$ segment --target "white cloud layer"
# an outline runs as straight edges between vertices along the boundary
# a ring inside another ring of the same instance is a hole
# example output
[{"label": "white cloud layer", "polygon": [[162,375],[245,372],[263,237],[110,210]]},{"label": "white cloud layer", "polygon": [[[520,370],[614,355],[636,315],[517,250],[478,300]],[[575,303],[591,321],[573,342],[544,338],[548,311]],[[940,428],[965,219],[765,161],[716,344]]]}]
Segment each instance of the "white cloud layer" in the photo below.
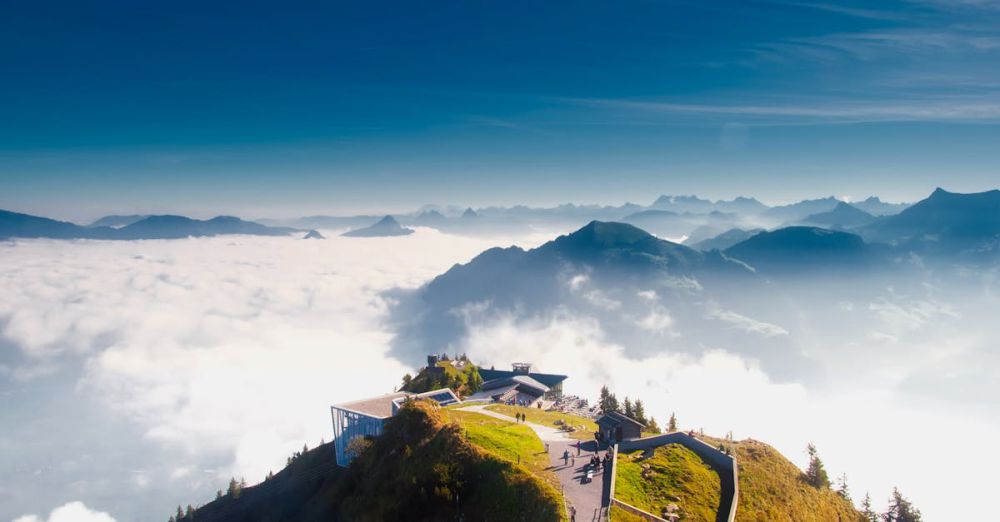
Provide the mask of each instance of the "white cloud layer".
[{"label": "white cloud layer", "polygon": [[103,512],[93,511],[89,509],[81,502],[71,502],[53,510],[47,519],[34,515],[27,515],[16,518],[13,522],[115,522],[115,519],[108,514]]},{"label": "white cloud layer", "polygon": [[[283,465],[287,454],[330,436],[329,404],[391,390],[408,368],[387,355],[394,337],[385,324],[389,288],[415,287],[501,241],[452,237],[422,229],[405,238],[349,239],[330,234],[326,241],[255,237],[206,238],[174,241],[107,242],[34,240],[0,244],[0,395],[4,400],[0,423],[11,428],[0,433],[0,468],[13,470],[0,479],[0,520],[41,512],[75,498],[124,520],[163,520],[178,505],[205,503],[233,475],[255,482]],[[997,422],[969,401],[957,403],[943,396],[910,394],[902,386],[916,371],[931,378],[958,374],[981,361],[976,350],[991,344],[984,332],[941,325],[967,313],[931,296],[890,295],[885,299],[845,304],[830,325],[871,316],[878,327],[868,344],[837,346],[833,339],[839,326],[815,325],[801,319],[716,310],[720,324],[769,343],[793,337],[818,354],[815,361],[829,369],[833,382],[826,388],[773,380],[751,356],[711,345],[689,350],[698,341],[678,334],[684,309],[661,306],[655,292],[641,292],[645,313],[632,317],[634,328],[661,331],[659,351],[635,359],[606,335],[600,313],[633,313],[607,304],[613,301],[582,275],[565,282],[594,305],[597,316],[580,316],[557,310],[543,317],[519,318],[485,312],[490,303],[469,304],[461,313],[473,327],[460,346],[475,359],[502,368],[514,361],[531,361],[541,370],[570,374],[566,391],[592,397],[607,383],[619,396],[639,397],[661,424],[675,411],[683,427],[768,441],[801,466],[806,442],[816,442],[833,476],[846,471],[856,497],[869,490],[878,501],[897,485],[932,519],[975,519],[980,499],[989,495],[990,472],[1000,461],[976,444],[941,444],[954,439],[985,441],[1000,438]],[[104,516],[74,502],[52,512],[48,521],[59,522],[66,512]],[[991,393],[990,371],[984,371],[980,395]],[[547,239],[539,236],[517,242],[528,247]],[[697,282],[677,281],[681,287],[696,293]],[[31,515],[16,522],[45,520]],[[972,315],[964,325],[982,323]]]}]

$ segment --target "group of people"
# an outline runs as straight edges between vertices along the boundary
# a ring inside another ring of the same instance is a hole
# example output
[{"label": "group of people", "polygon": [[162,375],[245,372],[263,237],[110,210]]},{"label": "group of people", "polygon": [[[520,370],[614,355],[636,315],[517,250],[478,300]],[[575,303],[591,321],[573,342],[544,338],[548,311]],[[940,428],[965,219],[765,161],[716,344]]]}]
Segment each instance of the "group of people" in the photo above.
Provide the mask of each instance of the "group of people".
[{"label": "group of people", "polygon": [[526,422],[526,414],[519,412],[515,414],[515,416],[518,422]]},{"label": "group of people", "polygon": [[605,452],[603,459],[595,452],[591,457],[590,461],[590,465],[593,469],[597,470],[598,468],[607,469],[611,462],[611,456],[610,452]]}]

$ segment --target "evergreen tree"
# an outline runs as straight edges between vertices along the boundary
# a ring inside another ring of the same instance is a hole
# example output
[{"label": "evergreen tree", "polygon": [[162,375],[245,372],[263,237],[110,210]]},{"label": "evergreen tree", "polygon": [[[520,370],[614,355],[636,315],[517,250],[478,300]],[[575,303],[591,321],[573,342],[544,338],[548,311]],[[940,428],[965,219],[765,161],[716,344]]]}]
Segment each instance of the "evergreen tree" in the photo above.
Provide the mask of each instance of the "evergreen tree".
[{"label": "evergreen tree", "polygon": [[308,448],[307,444],[304,444],[302,452],[302,454],[304,454],[308,452]]},{"label": "evergreen tree", "polygon": [[600,391],[599,406],[601,413],[605,414],[613,411],[610,407],[611,394],[607,386],[602,386]]},{"label": "evergreen tree", "polygon": [[191,505],[189,504],[187,507],[185,515],[185,519],[188,520],[193,520],[195,511]]},{"label": "evergreen tree", "polygon": [[182,508],[179,504],[177,507],[176,519],[178,522],[182,520],[184,516],[184,513]]},{"label": "evergreen tree", "polygon": [[678,428],[677,424],[677,420],[676,416],[674,412],[672,412],[668,422],[668,433],[676,432]]},{"label": "evergreen tree", "polygon": [[654,417],[650,417],[647,426],[647,430],[652,433],[658,434],[662,432],[656,421]]},{"label": "evergreen tree", "polygon": [[224,496],[223,495],[221,488],[220,490],[217,490],[216,496],[216,500],[220,499]]},{"label": "evergreen tree", "polygon": [[848,487],[846,473],[843,473],[838,479],[836,492],[843,498],[849,501],[851,500],[851,498]]},{"label": "evergreen tree", "polygon": [[412,382],[412,377],[409,373],[405,373],[402,379],[402,383],[401,390],[407,391],[410,386]]},{"label": "evergreen tree", "polygon": [[265,479],[265,480],[269,480],[273,479],[273,472],[269,470],[269,471]]},{"label": "evergreen tree", "polygon": [[483,382],[483,380],[476,367],[471,365],[468,375],[467,382],[468,389],[470,393],[475,393],[479,391]]},{"label": "evergreen tree", "polygon": [[641,423],[645,425],[649,423],[645,415],[644,408],[641,400],[637,399],[636,400],[633,405],[634,418]]},{"label": "evergreen tree", "polygon": [[626,396],[624,400],[624,415],[631,418],[635,418],[634,413],[633,406],[628,397]]},{"label": "evergreen tree", "polygon": [[861,505],[861,514],[862,512],[864,522],[879,522],[880,518],[879,514],[875,512],[873,508],[870,494],[867,491]]},{"label": "evergreen tree", "polygon": [[806,472],[806,481],[811,485],[819,489],[827,489],[831,486],[828,475],[821,460],[818,456],[816,447],[812,443],[808,443],[807,449],[810,459],[809,466]]},{"label": "evergreen tree", "polygon": [[906,499],[902,495],[897,488],[894,487],[887,512],[882,515],[883,522],[922,522],[922,517],[920,511],[916,508]]},{"label": "evergreen tree", "polygon": [[176,522],[176,517],[173,515],[171,515],[168,520],[168,522]]},{"label": "evergreen tree", "polygon": [[[239,497],[239,483],[234,479],[236,478],[231,478],[227,491],[227,496],[235,499]],[[178,508],[180,514],[180,505]]]}]

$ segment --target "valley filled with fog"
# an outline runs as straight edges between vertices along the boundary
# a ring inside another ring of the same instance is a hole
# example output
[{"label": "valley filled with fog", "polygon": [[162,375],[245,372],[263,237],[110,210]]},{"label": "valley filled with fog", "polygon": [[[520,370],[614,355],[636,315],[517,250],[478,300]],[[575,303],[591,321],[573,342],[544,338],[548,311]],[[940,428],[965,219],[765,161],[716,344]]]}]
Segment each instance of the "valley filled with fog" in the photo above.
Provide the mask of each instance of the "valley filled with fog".
[{"label": "valley filled with fog", "polygon": [[[0,242],[0,391],[7,406],[0,414],[0,465],[9,472],[0,482],[0,521],[35,514],[40,521],[59,506],[110,513],[118,521],[164,520],[178,504],[205,503],[235,475],[255,484],[303,446],[330,439],[329,404],[390,391],[432,351],[463,352],[488,367],[528,360],[540,370],[569,375],[565,391],[593,399],[605,383],[620,396],[640,397],[661,424],[675,411],[683,428],[766,441],[803,466],[807,442],[816,443],[833,477],[845,472],[855,499],[869,491],[880,506],[897,485],[932,519],[970,518],[987,492],[988,471],[1000,462],[987,445],[1000,437],[996,346],[1000,336],[991,319],[1000,302],[995,268],[929,265],[918,258],[894,259],[887,267],[848,274],[828,270],[794,277],[744,278],[691,265],[669,277],[602,269],[600,264],[555,264],[542,255],[524,257],[512,275],[471,260],[493,246],[534,249],[557,237],[555,233],[453,235],[418,226],[414,234],[402,237],[355,239],[324,229],[325,241],[288,236],[232,236],[133,241],[22,239]],[[467,264],[459,296],[445,274],[457,263]],[[518,255],[510,248],[492,255]]]}]

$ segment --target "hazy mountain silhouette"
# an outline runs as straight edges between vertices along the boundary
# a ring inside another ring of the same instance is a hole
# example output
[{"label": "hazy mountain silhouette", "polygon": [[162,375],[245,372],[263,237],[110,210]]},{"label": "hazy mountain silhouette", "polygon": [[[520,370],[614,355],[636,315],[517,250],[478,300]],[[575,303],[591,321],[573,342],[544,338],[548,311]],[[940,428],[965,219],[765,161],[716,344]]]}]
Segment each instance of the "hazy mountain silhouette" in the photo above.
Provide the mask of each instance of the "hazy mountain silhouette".
[{"label": "hazy mountain silhouette", "polygon": [[83,227],[70,223],[22,214],[0,211],[0,237],[52,238],[63,239],[101,239],[124,240],[147,239],[170,239],[190,237],[240,234],[278,236],[293,233],[296,229],[271,227],[229,216],[221,216],[208,220],[196,220],[181,216],[164,215],[148,217],[121,228],[99,227]]},{"label": "hazy mountain silhouette", "polygon": [[88,238],[98,238],[114,232],[112,229],[103,227],[90,229],[72,223],[54,220],[47,218],[0,210],[0,238],[11,238],[15,237],[30,238],[50,238],[65,239]]},{"label": "hazy mountain silhouette", "polygon": [[325,238],[321,233],[316,230],[309,230],[303,237],[303,239],[325,239]]},{"label": "hazy mountain silhouette", "polygon": [[759,233],[725,250],[726,255],[745,262],[762,273],[790,273],[820,270],[855,270],[871,266],[876,260],[875,250],[864,242],[862,238],[854,234],[814,227],[793,226]]},{"label": "hazy mountain silhouette", "polygon": [[478,217],[478,214],[470,207],[465,210],[462,214],[461,218],[474,218]]},{"label": "hazy mountain silhouette", "polygon": [[416,216],[412,221],[414,225],[432,227],[443,226],[449,219],[436,210],[427,210]]},{"label": "hazy mountain silhouette", "polygon": [[371,226],[346,232],[342,236],[355,237],[387,237],[407,235],[414,233],[412,229],[402,227],[396,219],[391,216],[387,215],[379,221]]},{"label": "hazy mountain silhouette", "polygon": [[808,216],[820,213],[831,211],[841,202],[832,196],[826,198],[806,200],[787,205],[771,207],[761,215],[774,220],[780,223],[793,222],[799,222]]},{"label": "hazy mountain silhouette", "polygon": [[896,215],[883,217],[858,230],[869,241],[885,242],[921,252],[942,255],[965,254],[996,255],[1000,250],[1000,190],[966,194],[954,193],[938,188],[927,198],[909,207]]},{"label": "hazy mountain silhouette", "polygon": [[746,215],[752,215],[759,214],[771,208],[752,197],[745,197],[741,196],[729,201],[717,201],[715,204],[716,209],[721,212],[734,213]]},{"label": "hazy mountain silhouette", "polygon": [[854,206],[874,216],[892,215],[897,214],[909,206],[909,203],[891,203],[881,201],[879,197],[875,196],[871,196],[864,200],[850,203]]},{"label": "hazy mountain silhouette", "polygon": [[180,238],[237,234],[274,236],[287,235],[297,231],[291,228],[277,227],[271,227],[229,216],[220,216],[207,220],[197,220],[181,216],[169,215],[162,215],[149,217],[117,230],[116,239],[173,239]]},{"label": "hazy mountain silhouette", "polygon": [[802,220],[802,224],[817,226],[836,229],[847,229],[859,227],[873,222],[876,218],[872,215],[846,202],[840,202],[834,209],[829,211],[810,215]]},{"label": "hazy mountain silhouette", "polygon": [[746,230],[735,228],[713,237],[688,245],[697,250],[705,251],[712,250],[725,250],[732,246],[745,240],[763,231],[763,229],[754,229]]},{"label": "hazy mountain silhouette", "polygon": [[91,228],[100,227],[120,228],[134,223],[149,217],[149,215],[109,215],[101,218],[86,226]]}]

